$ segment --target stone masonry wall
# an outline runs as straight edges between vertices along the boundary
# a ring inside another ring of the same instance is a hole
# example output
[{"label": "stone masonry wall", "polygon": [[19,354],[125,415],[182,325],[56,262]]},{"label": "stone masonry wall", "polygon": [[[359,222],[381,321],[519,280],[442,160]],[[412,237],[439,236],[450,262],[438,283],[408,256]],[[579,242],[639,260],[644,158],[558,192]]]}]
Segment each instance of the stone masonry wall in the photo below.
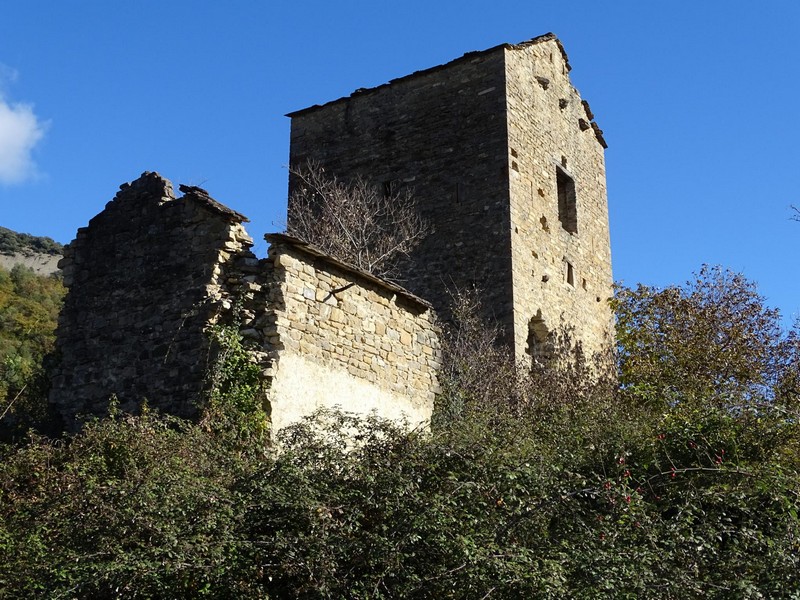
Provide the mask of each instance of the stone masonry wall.
[{"label": "stone masonry wall", "polygon": [[[605,143],[588,106],[569,81],[569,64],[556,39],[537,44],[525,44],[506,49],[506,70],[508,114],[512,254],[514,289],[515,348],[517,355],[536,353],[536,337],[564,326],[574,328],[573,333],[589,353],[603,351],[611,346],[613,323],[608,300],[612,294],[612,281],[604,152]],[[574,231],[569,231],[559,219],[557,169],[573,180],[575,195]]]},{"label": "stone masonry wall", "polygon": [[413,426],[427,424],[431,417],[437,385],[436,373],[440,363],[437,331],[430,305],[402,289],[324,255],[313,247],[289,236],[267,235],[270,244],[271,284],[269,302],[273,315],[262,332],[274,359],[270,389],[273,429],[278,430],[318,408],[338,406],[347,411],[366,414],[374,410],[383,418],[406,419]]},{"label": "stone masonry wall", "polygon": [[[610,348],[612,319],[607,301],[611,295],[611,270],[604,158],[605,141],[587,105],[569,82],[567,56],[555,35],[548,34],[517,45],[508,44],[468,54],[449,63],[412,74],[331,102],[292,113],[290,162],[296,166],[312,160],[344,180],[360,176],[379,185],[412,186],[418,209],[436,229],[415,252],[402,285],[431,302],[446,321],[451,290],[478,287],[486,316],[506,329],[508,342],[519,359],[544,354],[555,331],[566,327],[588,352]],[[557,168],[574,187],[573,222],[566,229],[560,222]]]},{"label": "stone masonry wall", "polygon": [[[503,53],[501,48],[483,53],[473,53],[442,67],[420,72],[324,105],[292,113],[290,164],[298,166],[312,160],[345,179],[361,176],[376,184],[412,189],[420,214],[433,225],[435,231],[415,250],[401,285],[433,304],[440,315],[447,319],[451,291],[479,286],[483,291],[486,317],[500,321],[509,332],[513,324],[509,227],[507,136],[506,128]],[[290,204],[288,218],[291,223],[292,212]]]},{"label": "stone masonry wall", "polygon": [[428,423],[432,412],[439,361],[438,339],[431,305],[400,288],[331,258],[294,238],[278,234],[267,237],[272,244],[269,259],[258,260],[250,251],[252,241],[241,224],[246,218],[213,200],[200,188],[181,186],[183,197],[175,198],[170,183],[155,173],[146,173],[120,191],[66,249],[62,265],[68,291],[57,334],[58,364],[52,375],[51,402],[71,431],[78,428],[83,416],[106,414],[111,395],[118,397],[122,411],[137,412],[143,401],[163,412],[196,419],[206,397],[209,367],[214,355],[209,328],[216,323],[237,324],[251,349],[252,360],[263,367],[274,432],[321,407],[341,406],[345,410],[365,414],[375,410],[382,418],[405,419],[414,426]]},{"label": "stone masonry wall", "polygon": [[61,264],[68,289],[57,332],[58,365],[52,375],[51,401],[70,429],[77,427],[81,415],[101,415],[107,412],[109,397],[116,394],[124,411],[137,411],[143,400],[163,411],[185,417],[196,416],[209,358],[209,342],[203,330],[230,307],[236,291],[226,282],[235,276],[236,262],[255,260],[249,251],[252,241],[241,224],[246,218],[209,198],[200,188],[182,188],[186,195],[176,199],[171,184],[156,173],[146,173],[131,184],[124,184],[114,199],[83,229],[66,249]]}]

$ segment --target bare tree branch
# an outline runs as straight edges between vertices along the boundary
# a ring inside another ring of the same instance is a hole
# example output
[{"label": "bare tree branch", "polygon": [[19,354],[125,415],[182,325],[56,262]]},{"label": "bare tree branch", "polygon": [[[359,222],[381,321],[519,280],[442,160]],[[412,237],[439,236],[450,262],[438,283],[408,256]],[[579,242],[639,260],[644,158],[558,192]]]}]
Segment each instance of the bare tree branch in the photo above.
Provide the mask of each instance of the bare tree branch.
[{"label": "bare tree branch", "polygon": [[408,255],[432,229],[418,214],[410,191],[383,191],[360,177],[352,183],[344,183],[315,163],[309,163],[302,167],[289,169],[296,182],[295,188],[290,198],[287,232],[313,244],[329,254],[364,270],[389,280],[402,281],[397,262]]}]

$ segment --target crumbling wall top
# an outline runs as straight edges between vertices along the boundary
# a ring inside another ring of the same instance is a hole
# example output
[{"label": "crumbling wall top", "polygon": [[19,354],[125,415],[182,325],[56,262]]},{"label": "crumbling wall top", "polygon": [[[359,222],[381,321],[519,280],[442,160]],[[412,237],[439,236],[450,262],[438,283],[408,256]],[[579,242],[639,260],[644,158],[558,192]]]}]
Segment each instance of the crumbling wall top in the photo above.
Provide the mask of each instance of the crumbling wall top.
[{"label": "crumbling wall top", "polygon": [[181,184],[178,189],[184,193],[184,199],[190,200],[202,205],[215,213],[223,216],[236,223],[249,222],[248,218],[242,214],[213,199],[205,189],[195,186],[190,186]]}]

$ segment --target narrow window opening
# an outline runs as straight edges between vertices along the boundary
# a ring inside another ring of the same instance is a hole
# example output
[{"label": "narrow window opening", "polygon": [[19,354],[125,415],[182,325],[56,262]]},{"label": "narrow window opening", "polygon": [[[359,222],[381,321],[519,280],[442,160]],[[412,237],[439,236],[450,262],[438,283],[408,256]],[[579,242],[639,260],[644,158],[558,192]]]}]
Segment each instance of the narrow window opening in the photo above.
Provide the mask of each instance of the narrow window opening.
[{"label": "narrow window opening", "polygon": [[574,269],[571,263],[565,261],[565,279],[567,284],[574,287]]},{"label": "narrow window opening", "polygon": [[557,175],[558,211],[558,217],[563,229],[573,234],[577,233],[578,229],[577,224],[577,211],[575,185],[573,179],[563,171],[560,167],[556,167]]},{"label": "narrow window opening", "polygon": [[463,204],[467,199],[467,187],[461,182],[457,182],[454,186],[454,198],[456,204]]},{"label": "narrow window opening", "polygon": [[554,352],[554,348],[551,335],[541,314],[541,310],[538,310],[535,316],[529,322],[529,333],[527,341],[526,353],[532,358],[533,362],[543,363],[552,358]]}]

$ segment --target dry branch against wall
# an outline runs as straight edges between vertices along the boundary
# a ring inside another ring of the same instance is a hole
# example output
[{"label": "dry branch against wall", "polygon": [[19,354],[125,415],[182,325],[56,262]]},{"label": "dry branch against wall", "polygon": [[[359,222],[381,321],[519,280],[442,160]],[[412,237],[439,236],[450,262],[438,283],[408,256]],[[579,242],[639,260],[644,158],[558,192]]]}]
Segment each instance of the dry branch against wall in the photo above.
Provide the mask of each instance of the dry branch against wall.
[{"label": "dry branch against wall", "polygon": [[366,271],[389,280],[401,281],[401,274],[397,267],[398,261],[407,256],[432,229],[418,214],[410,191],[380,189],[360,177],[350,184],[341,181],[318,165],[310,163],[302,167],[289,169],[296,182],[290,201],[287,232],[311,243],[331,255]]}]

